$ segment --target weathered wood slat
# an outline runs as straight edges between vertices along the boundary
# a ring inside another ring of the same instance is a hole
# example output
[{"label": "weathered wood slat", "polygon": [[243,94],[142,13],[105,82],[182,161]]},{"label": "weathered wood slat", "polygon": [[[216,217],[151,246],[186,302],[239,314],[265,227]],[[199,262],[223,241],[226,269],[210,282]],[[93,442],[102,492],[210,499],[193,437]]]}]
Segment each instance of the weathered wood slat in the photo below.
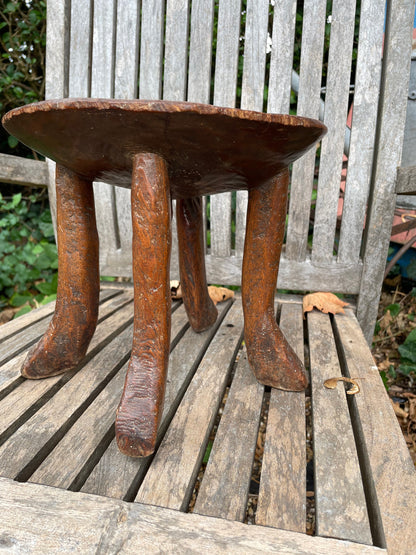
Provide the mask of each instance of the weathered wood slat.
[{"label": "weathered wood slat", "polygon": [[331,263],[333,256],[336,226],[338,202],[340,191],[341,176],[344,145],[345,123],[347,119],[352,52],[355,20],[355,0],[334,0],[332,4],[331,25],[327,80],[325,99],[325,107],[324,122],[328,129],[328,134],[322,139],[317,199],[315,212],[312,254],[312,260],[322,264]]},{"label": "weathered wood slat", "polygon": [[367,472],[364,476],[368,490],[367,494],[374,512],[370,513],[373,525],[374,532],[378,545],[387,546],[388,553],[412,554],[415,548],[414,527],[416,520],[416,480],[415,469],[389,399],[370,351],[357,321],[349,310],[345,315],[336,315],[335,325],[345,368],[350,377],[360,377],[359,384],[361,392],[351,399],[351,415],[358,439],[363,469]]},{"label": "weathered wood slat", "polygon": [[33,322],[33,324],[28,327],[25,326],[21,331],[17,331],[7,339],[0,344],[0,364],[4,364],[10,360],[15,356],[34,343],[45,331],[52,317],[51,310],[50,310],[48,315],[38,321]]},{"label": "weathered wood slat", "polygon": [[232,193],[223,193],[210,196],[210,220],[211,242],[211,254],[223,258],[231,257],[231,225],[232,203]]},{"label": "weathered wood slat", "polygon": [[376,100],[379,94],[381,71],[383,30],[384,18],[384,4],[382,0],[376,1],[369,0],[361,2],[360,17],[359,42],[354,94],[353,121],[348,159],[348,169],[342,217],[338,257],[339,263],[352,263],[357,261],[359,257],[366,209],[370,185],[378,107]]},{"label": "weathered wood slat", "polygon": [[[29,476],[35,469],[37,461],[40,463],[43,457],[58,438],[59,430],[71,423],[91,395],[99,388],[104,380],[110,378],[113,371],[127,360],[131,348],[132,326],[131,324],[108,344],[67,383],[38,411],[15,432],[0,448],[0,468],[3,476],[14,478],[24,470]],[[103,369],[100,373],[95,371],[96,367]],[[11,452],[15,453],[13,457],[9,457]]]},{"label": "weathered wood slat", "polygon": [[264,387],[257,382],[248,363],[246,352],[242,351],[235,375],[229,391],[226,403],[204,475],[198,491],[194,512],[203,515],[243,522],[245,518],[252,466],[254,458],[262,405]]},{"label": "weathered wood slat", "polygon": [[185,514],[167,509],[112,499],[76,492],[69,492],[35,484],[20,484],[0,477],[0,508],[2,516],[2,537],[3,545],[16,551],[42,555],[46,552],[67,554],[81,551],[84,555],[121,553],[125,555],[143,552],[171,552],[243,554],[248,552],[265,553],[295,553],[307,555],[311,553],[336,553],[342,555],[387,553],[387,551],[350,542],[308,536],[291,532],[251,526],[193,514]]},{"label": "weathered wood slat", "polygon": [[221,106],[235,107],[237,83],[238,57],[239,48],[241,0],[227,0],[227,2],[221,1],[219,5],[216,55],[215,64],[214,93],[214,105]]},{"label": "weathered wood slat", "polygon": [[409,167],[399,167],[397,170],[396,193],[399,194],[416,194],[416,166],[411,166]]},{"label": "weathered wood slat", "polygon": [[43,162],[6,154],[0,154],[0,182],[21,185],[46,187],[48,180],[48,171],[47,164]]},{"label": "weathered wood slat", "polygon": [[263,112],[264,94],[267,38],[268,34],[269,4],[269,0],[248,0],[247,7],[246,21],[244,43],[244,56],[242,86],[241,104],[241,108]]},{"label": "weathered wood slat", "polygon": [[[49,391],[53,390],[58,382],[63,383],[68,380],[65,374],[41,380],[25,380],[5,398],[0,401],[0,412],[3,416],[0,422],[0,434],[4,433],[12,424],[20,419],[27,411],[36,406],[39,400]],[[87,359],[91,352],[104,345],[113,334],[115,330],[122,328],[127,323],[132,322],[133,316],[133,309],[132,302],[130,302],[102,322],[98,324],[96,331],[90,344],[86,355]],[[16,365],[16,374],[20,375],[20,367]]]},{"label": "weathered wood slat", "polygon": [[292,66],[295,34],[296,14],[296,0],[275,0],[273,14],[272,44],[271,48],[270,71],[268,87],[267,112],[275,113],[289,113],[290,105],[291,86]]},{"label": "weathered wood slat", "polygon": [[236,226],[235,235],[235,257],[242,259],[244,251],[245,238],[246,224],[246,219],[248,203],[248,191],[237,191],[236,196],[236,215],[235,228]]},{"label": "weathered wood slat", "polygon": [[[265,440],[256,517],[256,524],[300,532],[305,532],[306,526],[306,442],[305,419],[305,393],[281,391],[272,388],[270,395],[270,399]],[[303,322],[301,305],[291,304],[284,304],[281,309],[280,326],[287,339],[301,360],[304,360]]]},{"label": "weathered wood slat", "polygon": [[39,321],[52,314],[55,308],[55,301],[46,304],[6,323],[1,325],[0,330],[0,344],[7,338],[25,329],[34,323]]},{"label": "weathered wood slat", "polygon": [[[115,37],[115,7],[114,0],[97,0],[94,5],[92,52],[91,83],[91,98],[111,98],[114,94],[114,50],[113,46]],[[104,267],[107,254],[120,248],[118,224],[116,216],[114,187],[97,181],[94,185],[94,192],[97,220],[97,226],[100,242],[100,268]]]},{"label": "weathered wood slat", "polygon": [[241,339],[242,327],[242,309],[240,301],[236,301],[227,314],[218,332],[209,347],[176,413],[134,501],[158,505],[183,510],[187,507],[204,453],[209,434],[225,389],[228,375]]},{"label": "weathered wood slat", "polygon": [[69,3],[61,0],[49,0],[47,4],[47,16],[46,48],[45,99],[62,98],[67,96],[68,82],[68,74],[67,76],[68,64],[69,26],[70,11],[69,10]]},{"label": "weathered wood slat", "polygon": [[310,357],[312,397],[313,437],[315,481],[316,517],[316,533],[321,536],[340,537],[371,545],[372,541],[360,471],[353,432],[351,425],[345,391],[341,384],[337,389],[326,389],[323,382],[327,379],[341,376],[341,372],[329,316],[315,311],[307,315]]},{"label": "weathered wood slat", "polygon": [[[280,261],[277,287],[283,289],[292,289],[302,291],[321,290],[324,282],[331,282],[331,291],[356,294],[360,286],[360,280],[362,269],[362,263],[352,266],[343,266],[335,264],[329,267],[314,266],[309,257],[303,262],[288,261],[284,254]],[[209,283],[218,283],[218,275],[221,275],[221,283],[234,285],[241,284],[241,270],[242,258],[234,256],[224,258],[210,254],[206,260],[207,275]]]},{"label": "weathered wood slat", "polygon": [[114,97],[118,98],[133,99],[137,98],[138,63],[139,51],[140,9],[140,1],[136,0],[125,0],[122,2],[117,2],[116,25],[115,48],[114,73]]},{"label": "weathered wood slat", "polygon": [[[158,433],[158,441],[159,443],[196,368],[203,356],[217,328],[215,325],[213,328],[197,335],[189,328],[178,345],[172,351],[169,358],[168,373],[163,412]],[[115,440],[113,440],[95,467],[82,487],[81,491],[123,499],[132,495],[132,490],[137,490],[137,485],[143,477],[149,461],[121,456]],[[219,305],[219,323],[221,320],[221,316],[227,309],[229,305]]]},{"label": "weathered wood slat", "polygon": [[387,6],[386,32],[384,44],[382,79],[381,91],[382,95],[378,119],[378,143],[373,163],[374,171],[372,187],[377,193],[372,196],[372,201],[367,212],[366,225],[367,229],[363,272],[357,310],[357,316],[367,340],[371,340],[377,315],[378,304],[388,250],[395,203],[395,181],[397,168],[400,164],[406,114],[408,87],[408,77],[410,72],[411,50],[411,43],[414,9],[413,0],[392,0]]},{"label": "weathered wood slat", "polygon": [[195,102],[210,103],[211,74],[212,46],[213,36],[214,12],[214,0],[192,0],[191,25],[190,38],[189,61],[188,84],[188,101]]},{"label": "weathered wood slat", "polygon": [[[119,187],[115,187],[114,192],[115,212],[115,216],[117,220],[117,225],[119,241],[120,253],[132,260],[132,234],[131,201],[131,190]],[[124,275],[119,273],[118,272],[117,276]],[[127,274],[127,276],[131,276],[131,274]]]},{"label": "weathered wood slat", "polygon": [[167,0],[166,11],[165,59],[164,66],[163,91],[163,98],[166,100],[174,100],[179,101],[186,100],[187,71],[188,49],[189,0]]},{"label": "weathered wood slat", "polygon": [[[304,5],[301,58],[297,115],[310,117],[318,119],[319,115],[322,64],[326,10],[326,0],[305,0]],[[305,261],[307,250],[307,240],[309,224],[311,197],[312,193],[315,161],[315,150],[313,149],[293,165],[287,236],[286,253],[288,260],[295,261]]]},{"label": "weathered wood slat", "polygon": [[140,51],[139,92],[139,98],[144,99],[161,99],[163,63],[164,16],[165,0],[142,0],[141,38]]},{"label": "weathered wood slat", "polygon": [[90,73],[91,69],[92,41],[93,26],[92,15],[92,4],[91,0],[84,1],[71,4],[70,46],[68,51],[69,53],[69,77],[68,96],[77,98],[88,97],[91,89]]}]

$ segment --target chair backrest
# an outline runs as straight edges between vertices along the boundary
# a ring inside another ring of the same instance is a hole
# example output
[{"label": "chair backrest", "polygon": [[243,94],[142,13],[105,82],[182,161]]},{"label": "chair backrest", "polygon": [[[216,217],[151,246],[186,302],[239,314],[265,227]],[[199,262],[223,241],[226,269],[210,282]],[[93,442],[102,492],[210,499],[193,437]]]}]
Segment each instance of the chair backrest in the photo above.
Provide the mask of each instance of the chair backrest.
[{"label": "chair backrest", "polygon": [[[291,106],[291,86],[298,88],[296,114],[318,118],[324,101],[323,119],[329,130],[321,145],[319,158],[314,150],[293,165],[285,251],[281,260],[278,288],[294,290],[327,290],[358,295],[357,313],[366,335],[370,337],[375,320],[389,240],[395,200],[396,169],[400,162],[405,117],[414,5],[414,0],[361,0],[358,14],[355,0],[333,0],[331,14],[327,13],[327,0],[304,0],[301,42],[295,42],[296,0],[81,0],[47,0],[47,57],[46,98],[75,97],[101,97],[184,100],[256,110],[287,113]],[[210,200],[209,233],[206,259],[209,283],[240,284],[247,198],[246,192],[213,196]],[[105,275],[131,275],[131,247],[129,191],[99,183],[95,185],[101,248],[101,272]],[[340,184],[342,178],[345,130],[350,101],[354,35],[359,34],[353,93],[354,109],[348,150],[348,166],[341,218],[339,212]],[[299,80],[292,72],[295,48],[300,54]],[[326,72],[326,89],[321,91],[323,66]],[[173,256],[172,277],[177,273],[177,261]],[[314,187],[317,191],[316,205],[312,200]],[[323,47],[329,39],[329,51]]]}]

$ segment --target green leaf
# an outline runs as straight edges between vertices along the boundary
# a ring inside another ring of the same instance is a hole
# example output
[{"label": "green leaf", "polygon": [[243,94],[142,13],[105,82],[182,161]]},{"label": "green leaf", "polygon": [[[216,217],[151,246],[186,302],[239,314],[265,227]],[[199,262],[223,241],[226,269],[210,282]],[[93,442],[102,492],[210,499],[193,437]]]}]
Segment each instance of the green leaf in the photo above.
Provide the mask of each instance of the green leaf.
[{"label": "green leaf", "polygon": [[407,376],[408,376],[411,374],[416,374],[416,365],[410,364],[400,364],[398,368],[398,371]]},{"label": "green leaf", "polygon": [[400,313],[401,309],[401,308],[400,304],[396,303],[392,304],[390,304],[390,305],[386,307],[385,312],[390,311],[390,315],[394,318]]},{"label": "green leaf", "polygon": [[23,305],[28,302],[32,299],[32,295],[28,294],[23,294],[23,295],[16,293],[11,298],[9,302],[11,306],[16,307],[22,306]]},{"label": "green leaf", "polygon": [[411,362],[416,363],[416,327],[409,334],[403,344],[398,347],[398,350],[401,356],[401,358]]},{"label": "green leaf", "polygon": [[36,285],[36,289],[45,295],[51,295],[56,293],[57,289],[57,284],[53,282],[47,283],[49,282],[42,282]]},{"label": "green leaf", "polygon": [[10,148],[15,148],[18,144],[19,143],[18,139],[10,135],[8,138],[8,144]]},{"label": "green leaf", "polygon": [[27,313],[31,311],[32,309],[33,308],[29,305],[26,305],[23,307],[18,311],[16,313],[13,318],[14,319]]},{"label": "green leaf", "polygon": [[11,207],[14,208],[18,206],[18,205],[21,201],[22,197],[22,193],[18,193],[13,195],[12,200]]},{"label": "green leaf", "polygon": [[44,305],[55,300],[56,300],[57,295],[56,294],[52,294],[47,296],[39,303],[42,305]]}]

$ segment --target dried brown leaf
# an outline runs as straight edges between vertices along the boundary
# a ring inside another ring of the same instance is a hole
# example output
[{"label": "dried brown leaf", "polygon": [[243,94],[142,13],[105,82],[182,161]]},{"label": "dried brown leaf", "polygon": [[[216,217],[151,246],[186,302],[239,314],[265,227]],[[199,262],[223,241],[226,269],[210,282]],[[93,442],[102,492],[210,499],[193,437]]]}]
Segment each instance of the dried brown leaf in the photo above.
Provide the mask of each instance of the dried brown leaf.
[{"label": "dried brown leaf", "polygon": [[211,286],[209,286],[208,289],[209,295],[213,301],[215,305],[219,302],[221,302],[234,297],[234,291],[231,290],[223,287]]},{"label": "dried brown leaf", "polygon": [[177,280],[171,280],[170,282],[171,298],[174,299],[180,299],[182,298],[182,294],[180,282]]},{"label": "dried brown leaf", "polygon": [[327,388],[331,389],[335,389],[337,385],[338,382],[341,381],[353,384],[351,388],[347,390],[347,394],[352,395],[360,392],[359,384],[355,381],[360,378],[357,378],[336,377],[325,380],[324,385]]},{"label": "dried brown leaf", "polygon": [[303,299],[303,313],[307,312],[312,311],[314,307],[324,313],[330,313],[334,314],[339,313],[345,313],[343,308],[349,304],[339,299],[335,294],[328,292],[317,292],[311,294],[305,295]]}]

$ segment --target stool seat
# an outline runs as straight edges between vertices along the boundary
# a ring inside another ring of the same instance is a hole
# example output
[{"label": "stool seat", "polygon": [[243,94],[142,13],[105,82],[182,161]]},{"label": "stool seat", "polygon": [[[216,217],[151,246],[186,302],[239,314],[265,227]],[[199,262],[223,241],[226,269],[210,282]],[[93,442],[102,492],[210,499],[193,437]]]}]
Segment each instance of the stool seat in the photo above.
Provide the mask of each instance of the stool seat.
[{"label": "stool seat", "polygon": [[185,198],[255,187],[274,177],[316,143],[326,128],[321,122],[309,118],[272,114],[184,102],[133,100],[71,99],[46,101],[21,107],[11,111],[2,119],[6,129],[26,145],[89,180],[104,181],[118,186],[131,187],[132,157],[136,152],[149,152],[157,154],[166,159],[172,198]]}]

